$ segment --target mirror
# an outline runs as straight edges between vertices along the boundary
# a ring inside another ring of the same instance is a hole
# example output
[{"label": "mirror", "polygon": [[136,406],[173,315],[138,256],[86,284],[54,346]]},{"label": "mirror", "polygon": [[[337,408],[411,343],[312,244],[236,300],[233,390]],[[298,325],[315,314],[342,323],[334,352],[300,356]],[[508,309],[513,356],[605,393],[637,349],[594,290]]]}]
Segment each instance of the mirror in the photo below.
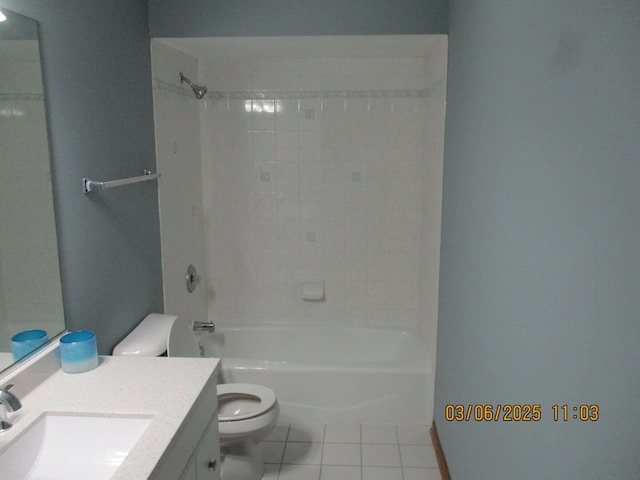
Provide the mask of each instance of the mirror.
[{"label": "mirror", "polygon": [[[0,371],[14,363],[11,338],[20,332],[43,329],[46,333],[45,340],[58,334],[65,329],[51,179],[51,169],[37,21],[0,8],[0,111]],[[18,337],[14,343],[15,357],[21,357],[42,343],[42,335],[29,333]],[[18,340],[29,339],[30,344]],[[34,336],[41,339],[34,342]]]}]

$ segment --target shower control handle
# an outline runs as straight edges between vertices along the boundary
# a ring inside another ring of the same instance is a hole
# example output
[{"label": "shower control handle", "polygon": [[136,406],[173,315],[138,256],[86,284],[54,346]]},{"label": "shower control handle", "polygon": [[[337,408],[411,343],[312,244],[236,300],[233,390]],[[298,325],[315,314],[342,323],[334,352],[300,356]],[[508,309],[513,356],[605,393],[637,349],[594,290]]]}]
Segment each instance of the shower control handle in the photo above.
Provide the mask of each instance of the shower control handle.
[{"label": "shower control handle", "polygon": [[193,293],[195,290],[200,280],[196,267],[193,265],[189,265],[187,270],[186,277],[186,283],[187,289],[189,293]]}]

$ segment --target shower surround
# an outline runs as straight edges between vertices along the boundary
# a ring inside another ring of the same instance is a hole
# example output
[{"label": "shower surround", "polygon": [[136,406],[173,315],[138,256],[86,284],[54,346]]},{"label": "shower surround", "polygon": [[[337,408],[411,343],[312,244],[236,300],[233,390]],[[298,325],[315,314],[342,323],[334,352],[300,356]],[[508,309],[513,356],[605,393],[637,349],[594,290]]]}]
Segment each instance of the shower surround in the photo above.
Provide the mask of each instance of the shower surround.
[{"label": "shower surround", "polygon": [[[352,326],[417,327],[426,317],[435,320],[436,304],[420,305],[421,297],[438,282],[428,274],[438,271],[442,129],[433,128],[435,123],[444,121],[444,70],[428,85],[425,58],[256,58],[250,59],[223,59],[201,65],[201,79],[213,91],[202,114],[204,207],[209,265],[208,276],[216,295],[210,301],[211,318],[224,324],[278,322],[318,322]],[[325,302],[302,302],[300,295],[300,280],[325,280]]]},{"label": "shower surround", "polygon": [[[160,202],[164,270],[174,270],[168,249],[181,250],[175,246],[181,220],[172,221],[163,214],[163,196],[176,197],[187,194],[184,186],[198,182],[189,217],[200,221],[205,234],[206,264],[202,269],[206,283],[209,319],[224,327],[275,324],[395,328],[417,332],[425,345],[429,367],[435,369],[447,44],[445,36],[411,37],[342,37],[234,39],[166,39],[152,41],[158,161],[161,173]],[[300,283],[304,280],[323,280],[325,288],[325,301],[302,301]],[[195,82],[209,87],[203,101],[179,84],[178,73],[182,68]],[[190,308],[188,295],[181,302],[165,287],[165,311],[177,314]],[[196,129],[194,113],[199,111],[200,146],[179,139],[181,132],[191,138]],[[191,151],[189,166],[175,167],[180,148]],[[201,179],[189,173],[201,159]],[[158,102],[165,100],[164,114],[159,114]],[[174,172],[174,187],[164,171]]]}]

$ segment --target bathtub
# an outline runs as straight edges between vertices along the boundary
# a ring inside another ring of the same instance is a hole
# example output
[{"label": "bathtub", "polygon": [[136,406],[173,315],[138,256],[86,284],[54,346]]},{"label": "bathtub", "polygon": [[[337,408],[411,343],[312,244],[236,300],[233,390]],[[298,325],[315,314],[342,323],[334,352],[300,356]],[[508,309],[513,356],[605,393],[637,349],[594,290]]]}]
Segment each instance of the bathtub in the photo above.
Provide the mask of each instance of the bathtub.
[{"label": "bathtub", "polygon": [[432,420],[434,376],[425,347],[413,332],[394,329],[269,325],[223,328],[211,334],[200,335],[198,339],[203,355],[222,358],[220,383],[254,383],[267,386],[275,391],[281,406],[280,423],[314,423],[419,424],[430,425]]}]

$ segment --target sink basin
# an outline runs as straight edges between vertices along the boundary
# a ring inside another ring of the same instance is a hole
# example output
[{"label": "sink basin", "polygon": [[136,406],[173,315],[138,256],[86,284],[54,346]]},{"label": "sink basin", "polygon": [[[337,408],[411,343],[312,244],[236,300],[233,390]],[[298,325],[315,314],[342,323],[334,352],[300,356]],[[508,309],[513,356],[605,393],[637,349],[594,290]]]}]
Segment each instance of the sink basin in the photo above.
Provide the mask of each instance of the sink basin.
[{"label": "sink basin", "polygon": [[0,452],[0,474],[3,479],[20,480],[85,480],[89,477],[93,480],[110,479],[151,422],[151,417],[111,417],[88,415],[64,415],[47,413],[34,422],[25,432]]}]

